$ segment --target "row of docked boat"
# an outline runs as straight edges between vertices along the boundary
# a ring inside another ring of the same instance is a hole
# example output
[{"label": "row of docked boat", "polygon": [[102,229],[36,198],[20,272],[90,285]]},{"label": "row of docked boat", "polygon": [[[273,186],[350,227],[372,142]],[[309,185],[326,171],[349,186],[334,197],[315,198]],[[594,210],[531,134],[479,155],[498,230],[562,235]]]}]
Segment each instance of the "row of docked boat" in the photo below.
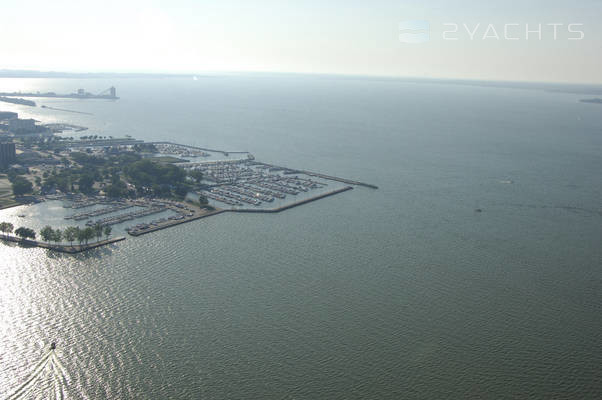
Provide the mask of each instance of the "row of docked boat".
[{"label": "row of docked boat", "polygon": [[233,206],[241,206],[245,203],[257,206],[264,202],[273,202],[275,198],[284,199],[288,195],[295,195],[322,187],[327,184],[303,177],[286,175],[292,170],[267,164],[258,163],[251,160],[237,160],[236,162],[226,161],[211,162],[199,164],[196,168],[203,172],[205,179],[217,183],[219,186],[201,194],[207,197]]},{"label": "row of docked boat", "polygon": [[254,198],[249,197],[235,193],[233,193],[227,190],[217,189],[219,188],[212,188],[211,192],[218,195],[238,202],[239,203],[245,203],[257,206],[261,205],[261,201]]},{"label": "row of docked boat", "polygon": [[199,193],[208,198],[219,201],[226,204],[234,206],[242,206],[243,204],[230,198],[219,195],[215,193],[204,191],[200,192]]},{"label": "row of docked boat", "polygon": [[308,179],[290,176],[286,173],[293,171],[281,167],[255,162],[251,160],[238,160],[236,161],[223,161],[203,163],[195,167],[203,173],[206,180],[222,184],[249,184],[262,183],[275,184],[281,186],[279,191],[286,194],[295,194],[290,191],[303,192],[320,187],[324,184]]},{"label": "row of docked boat", "polygon": [[227,186],[223,186],[222,189],[230,192],[234,192],[248,197],[258,199],[262,201],[269,202],[273,202],[274,198],[270,196],[261,193],[256,190],[251,190],[247,188],[240,186],[236,186],[231,185]]},{"label": "row of docked boat", "polygon": [[77,200],[67,205],[63,205],[63,208],[79,209],[94,206],[100,204],[106,204],[107,202],[106,200],[102,199],[85,199],[81,200]]},{"label": "row of docked boat", "polygon": [[[131,234],[135,235],[152,228],[157,228],[163,224],[170,221],[175,221],[183,219],[187,217],[182,214],[176,214],[178,215],[171,216],[167,218],[163,218],[156,220],[154,220],[148,223],[140,223],[131,227],[126,228],[125,231]],[[187,216],[193,216],[193,214],[188,214]]]},{"label": "row of docked boat", "polygon": [[133,207],[133,205],[122,203],[116,203],[111,207],[104,208],[87,212],[84,212],[65,217],[65,219],[72,219],[76,221],[80,221],[94,217],[124,210]]},{"label": "row of docked boat", "polygon": [[172,155],[182,157],[208,157],[211,155],[204,151],[186,146],[182,145],[167,143],[155,143],[154,146],[158,150],[160,154],[168,155]]},{"label": "row of docked boat", "polygon": [[240,163],[235,164],[231,163],[216,163],[218,164],[204,165],[199,168],[203,173],[205,179],[218,183],[229,183],[238,181],[242,179],[251,179],[257,176],[257,171],[249,167],[244,167],[240,165]]},{"label": "row of docked boat", "polygon": [[299,191],[285,185],[278,184],[273,181],[265,182],[267,181],[252,181],[248,182],[251,183],[257,186],[268,189],[270,190],[287,194],[295,195],[299,194]]},{"label": "row of docked boat", "polygon": [[113,225],[139,218],[158,213],[165,211],[168,208],[160,206],[152,206],[141,210],[115,216],[108,217],[94,221],[89,221],[85,224],[88,226],[102,225],[101,226]]},{"label": "row of docked boat", "polygon": [[245,184],[243,183],[238,186],[247,189],[251,191],[256,192],[275,198],[283,199],[287,196],[286,195],[278,191],[273,191],[268,189],[250,185],[251,184]]}]

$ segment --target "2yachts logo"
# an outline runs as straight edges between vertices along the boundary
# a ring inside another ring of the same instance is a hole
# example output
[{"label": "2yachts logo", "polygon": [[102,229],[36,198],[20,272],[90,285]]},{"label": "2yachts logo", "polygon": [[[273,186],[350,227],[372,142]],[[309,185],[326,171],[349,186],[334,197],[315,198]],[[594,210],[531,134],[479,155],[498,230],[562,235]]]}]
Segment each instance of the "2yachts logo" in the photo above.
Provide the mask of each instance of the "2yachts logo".
[{"label": "2yachts logo", "polygon": [[422,43],[430,41],[430,22],[423,20],[413,20],[411,21],[404,21],[399,24],[399,31],[400,29],[399,40],[403,43]]},{"label": "2yachts logo", "polygon": [[[564,40],[583,40],[585,36],[582,23],[544,23],[530,24],[508,23],[503,24],[479,23],[474,24],[446,22],[441,24],[441,36],[441,40],[450,41],[467,40],[471,41],[482,40],[512,41],[525,40],[551,40],[555,41]],[[431,38],[431,26],[428,20],[409,20],[399,23],[399,39],[401,43],[408,43],[412,44],[429,42]]]}]

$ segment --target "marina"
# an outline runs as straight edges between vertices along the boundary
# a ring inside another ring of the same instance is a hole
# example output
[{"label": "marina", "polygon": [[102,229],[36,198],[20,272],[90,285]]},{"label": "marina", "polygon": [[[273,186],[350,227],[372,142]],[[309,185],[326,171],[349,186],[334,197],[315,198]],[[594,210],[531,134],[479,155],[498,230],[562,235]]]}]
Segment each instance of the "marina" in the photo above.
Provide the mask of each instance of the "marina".
[{"label": "marina", "polygon": [[198,193],[209,199],[215,200],[218,207],[230,206],[239,209],[245,206],[257,208],[267,203],[272,203],[278,200],[278,207],[286,206],[283,202],[288,196],[293,197],[303,194],[309,196],[317,190],[321,193],[329,184],[326,179],[306,174],[286,168],[258,162],[250,156],[246,159],[221,161],[210,161],[203,163],[197,163],[186,168],[201,171],[208,184],[206,189]]},{"label": "marina", "polygon": [[[64,140],[61,144],[66,161],[96,171],[101,164],[113,169],[113,181],[101,175],[96,186],[86,189],[91,195],[84,195],[71,185],[73,192],[31,196],[33,202],[60,201],[61,216],[52,218],[53,222],[35,225],[39,232],[46,228],[45,238],[49,238],[48,229],[53,233],[56,226],[59,243],[65,221],[76,222],[74,229],[87,230],[93,229],[97,238],[104,231],[108,237],[115,226],[116,232],[137,236],[224,212],[246,212],[275,213],[349,190],[351,186],[342,187],[340,183],[350,182],[369,187],[377,187],[345,179],[259,162],[250,152],[217,150],[164,141],[150,142],[134,139],[128,135],[123,138],[104,137],[95,135],[88,138]],[[153,182],[153,173],[171,168],[171,177],[160,182]],[[65,128],[78,129],[76,125],[56,123],[47,125],[58,132]],[[116,182],[122,186],[117,197],[109,197],[108,189]],[[137,171],[137,178],[128,171],[129,165],[144,166],[148,172]],[[28,218],[28,213],[23,213],[18,218]],[[123,164],[120,171],[113,166]],[[77,157],[69,158],[72,153],[77,153]],[[57,243],[51,249],[63,244]],[[64,223],[57,222],[59,217]]]}]

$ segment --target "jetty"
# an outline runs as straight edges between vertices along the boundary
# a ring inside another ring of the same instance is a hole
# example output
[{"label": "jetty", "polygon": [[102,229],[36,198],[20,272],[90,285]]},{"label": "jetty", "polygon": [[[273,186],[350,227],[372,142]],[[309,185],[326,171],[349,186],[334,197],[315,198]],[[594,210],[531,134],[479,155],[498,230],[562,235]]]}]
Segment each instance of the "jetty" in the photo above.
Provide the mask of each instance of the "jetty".
[{"label": "jetty", "polygon": [[339,182],[359,186],[361,186],[373,189],[378,189],[378,186],[371,184],[352,180],[324,174],[318,173],[302,170],[298,170],[299,173],[320,178]]},{"label": "jetty", "polygon": [[92,113],[80,111],[66,109],[53,107],[44,105],[42,105],[41,108],[43,108],[51,110],[67,112],[80,114],[87,115],[93,115]]}]

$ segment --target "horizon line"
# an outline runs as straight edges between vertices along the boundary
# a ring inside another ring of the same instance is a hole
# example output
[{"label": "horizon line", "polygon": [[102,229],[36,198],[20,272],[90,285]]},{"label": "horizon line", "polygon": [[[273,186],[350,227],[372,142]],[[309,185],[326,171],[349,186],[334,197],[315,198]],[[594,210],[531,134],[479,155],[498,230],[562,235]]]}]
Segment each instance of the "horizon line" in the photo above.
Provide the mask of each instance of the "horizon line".
[{"label": "horizon line", "polygon": [[0,69],[0,78],[58,78],[71,79],[81,77],[85,78],[106,77],[166,77],[181,78],[240,74],[247,75],[296,75],[341,77],[374,78],[397,80],[415,80],[473,84],[485,83],[509,85],[516,84],[576,86],[590,87],[594,86],[602,88],[602,82],[551,81],[521,80],[516,80],[477,78],[443,77],[437,77],[402,75],[349,73],[315,72],[281,71],[273,71],[233,70],[186,72],[115,71],[66,71],[23,69],[6,69]]}]

